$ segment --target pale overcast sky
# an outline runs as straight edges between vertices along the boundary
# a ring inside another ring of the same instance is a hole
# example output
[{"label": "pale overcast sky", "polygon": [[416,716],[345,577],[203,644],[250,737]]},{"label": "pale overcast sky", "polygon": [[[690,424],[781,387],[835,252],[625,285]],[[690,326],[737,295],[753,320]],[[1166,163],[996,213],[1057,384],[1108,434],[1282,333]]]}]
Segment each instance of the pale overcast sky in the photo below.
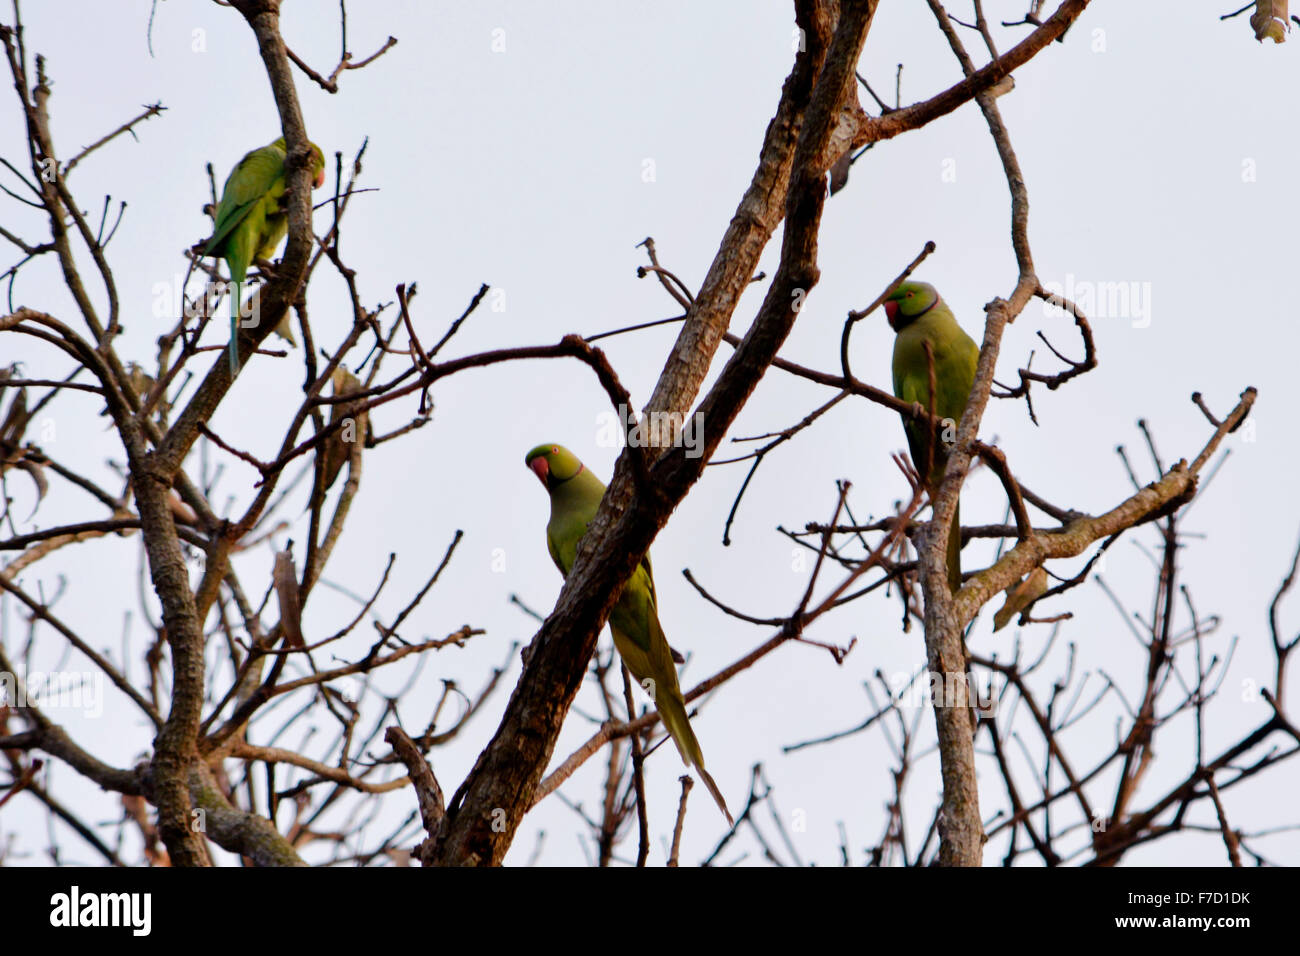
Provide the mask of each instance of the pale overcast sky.
[{"label": "pale overcast sky", "polygon": [[[1023,483],[1060,505],[1103,512],[1132,491],[1114,446],[1126,444],[1143,481],[1155,477],[1134,421],[1146,418],[1167,463],[1197,454],[1211,432],[1190,393],[1225,414],[1248,384],[1260,389],[1250,426],[1228,439],[1229,460],[1187,519],[1180,568],[1201,615],[1223,617],[1207,649],[1236,652],[1206,733],[1211,754],[1267,719],[1267,704],[1249,689],[1273,681],[1266,612],[1300,534],[1294,486],[1297,312],[1292,292],[1300,201],[1293,184],[1300,139],[1287,95],[1296,85],[1300,30],[1281,46],[1257,44],[1244,17],[1220,23],[1221,5],[1097,0],[1065,37],[1016,74],[1016,90],[998,100],[1030,189],[1032,243],[1039,276],[1086,301],[1104,283],[1132,292],[1125,315],[1091,303],[1100,367],[1057,392],[1036,389],[1037,428],[1020,402],[992,401],[980,436],[998,440]],[[434,341],[485,281],[495,290],[446,353],[550,342],[676,314],[656,282],[635,277],[651,235],[664,264],[698,287],[747,182],[793,55],[791,3],[366,2],[349,5],[348,47],[361,58],[395,35],[399,45],[329,95],[296,74],[308,131],[331,159],[369,140],[362,185],[345,222],[341,250],[369,305],[393,299],[395,284],[419,282],[413,318]],[[592,374],[573,361],[537,361],[469,371],[438,383],[429,426],[366,454],[361,491],[326,578],[361,593],[373,589],[390,551],[399,557],[379,608],[389,621],[424,582],[458,527],[466,534],[452,565],[402,631],[409,640],[442,636],[468,623],[488,634],[430,657],[400,710],[408,727],[423,728],[446,677],[472,693],[536,627],[508,598],[549,611],[561,584],[543,543],[548,503],[522,456],[542,440],[565,443],[606,479],[619,450],[598,442],[606,398]],[[251,32],[234,10],[208,3],[159,2],[147,52],[148,3],[27,2],[27,49],[48,56],[53,132],[65,158],[158,99],[168,112],[83,162],[70,177],[75,195],[96,215],[106,192],[129,206],[109,252],[123,303],[122,357],[149,363],[167,321],[154,315],[155,289],[184,271],[183,249],[206,235],[207,161],[221,179],[246,151],[278,137],[277,115]],[[902,633],[896,598],[860,601],[819,622],[809,637],[857,647],[839,667],[824,650],[790,644],[723,687],[693,720],[709,766],[735,812],[744,807],[752,765],[762,762],[804,863],[838,864],[841,821],[856,864],[883,833],[893,757],[878,730],[786,755],[782,747],[854,726],[874,710],[862,687],[874,672],[910,673],[925,661],[920,629]],[[825,210],[820,245],[821,279],[781,354],[835,372],[843,315],[870,302],[929,239],[939,247],[921,269],[978,341],[985,303],[1015,286],[1007,186],[975,104],[869,151]],[[852,480],[855,514],[881,516],[906,491],[888,455],[906,446],[896,414],[858,399],[842,405],[763,464],[741,507],[730,548],[721,546],[723,522],[748,465],[710,468],[653,546],[662,622],[672,644],[692,656],[682,682],[690,687],[771,636],[704,603],[679,573],[686,567],[719,598],[762,618],[790,613],[807,583],[780,532],[829,517],[838,477]],[[57,613],[120,660],[124,611],[133,611],[130,673],[140,679],[139,537],[78,545],[22,574],[25,587],[51,594],[67,576]],[[898,62],[905,105],[943,90],[961,74],[925,3],[886,0],[871,31],[859,71],[892,100]],[[1104,668],[1134,699],[1147,657],[1099,586],[1090,582],[1039,612],[1070,612],[1037,687],[1045,697],[1077,645],[1076,673]],[[251,361],[211,423],[217,433],[263,459],[271,458],[302,393],[300,361]],[[124,452],[93,397],[72,392],[48,407],[41,446],[115,488]],[[72,735],[106,761],[124,767],[145,756],[152,733],[113,696],[103,716],[59,715]],[[526,863],[544,829],[541,864],[582,864],[586,827],[553,796],[527,816],[506,862]],[[832,394],[772,370],[739,416],[734,436],[786,428]],[[1035,332],[1071,356],[1081,354],[1071,323],[1033,303],[1004,338],[998,378],[1010,382],[1033,349],[1035,370],[1057,369]],[[678,329],[671,325],[600,342],[640,408],[647,399]],[[1294,761],[1225,794],[1229,819],[1242,828],[1297,822],[1281,803],[1300,783]],[[282,25],[288,45],[323,73],[339,58],[337,4],[289,0]],[[1157,535],[1148,527],[1112,548],[1103,576],[1130,608],[1148,616]],[[520,667],[516,653],[502,686],[456,742],[431,754],[443,788],[454,791],[493,732]],[[648,762],[653,864],[662,864],[677,805],[679,760],[667,746]],[[928,825],[940,785],[928,709],[906,803],[912,847]],[[1196,751],[1189,717],[1165,731],[1137,805],[1184,777]],[[323,265],[308,290],[314,332],[328,348],[352,321],[344,284]],[[1062,738],[1082,768],[1112,747],[1126,716],[1112,697]],[[1181,834],[1131,852],[1126,864],[1226,863],[1219,835]],[[47,838],[39,804],[18,796],[2,814],[13,862],[40,862]],[[892,335],[881,314],[857,327],[852,354],[858,376],[888,389]],[[73,319],[55,262],[48,258],[20,273],[12,301]],[[48,772],[51,789],[95,823],[114,817],[117,802],[57,762]],[[694,791],[682,862],[703,860],[725,830],[702,788]],[[103,517],[91,499],[57,482],[30,527]],[[996,479],[981,471],[965,487],[965,523],[1001,522],[1005,503]],[[356,605],[321,588],[305,617],[309,642],[333,632]],[[44,378],[67,373],[50,351],[5,335],[1,358]],[[590,735],[600,703],[588,683],[559,740],[557,762]],[[0,154],[25,167],[20,114],[7,83],[0,97]],[[251,498],[256,472],[231,461],[213,503],[225,514]],[[975,652],[1010,657],[1019,627],[992,634],[988,608],[969,637]],[[33,241],[46,237],[39,213],[0,196],[0,222]],[[593,759],[564,788],[568,799],[596,806],[604,759]],[[260,595],[272,561],[269,545],[239,560],[246,587]],[[1300,837],[1288,833],[1257,845],[1275,862],[1300,863]],[[1006,798],[991,757],[980,776],[986,819]],[[11,600],[3,604],[6,647],[18,648],[27,626]],[[745,330],[767,288],[758,282],[737,308],[732,330]],[[410,792],[388,797],[379,833],[415,808]],[[375,414],[382,433],[415,415],[414,398]],[[331,651],[351,661],[374,641],[366,627]],[[64,859],[98,863],[96,854],[63,828]],[[761,864],[759,846],[746,834],[722,858]],[[990,20],[1019,19],[1025,0],[988,2]],[[993,545],[978,541],[963,553],[968,571],[991,561]],[[1032,657],[1051,629],[1034,624],[1018,636]],[[9,480],[19,516],[30,511],[30,484]],[[1115,777],[1106,773],[1090,793],[1108,807]],[[1037,797],[1033,772],[1017,752],[1021,788]],[[60,644],[44,633],[45,667],[59,666]],[[411,672],[396,667],[377,684],[395,692]],[[303,516],[275,538],[300,542],[307,536]],[[780,244],[775,236],[761,263],[771,276]],[[1026,31],[996,29],[1003,50]],[[1282,620],[1300,623],[1300,598]]]}]

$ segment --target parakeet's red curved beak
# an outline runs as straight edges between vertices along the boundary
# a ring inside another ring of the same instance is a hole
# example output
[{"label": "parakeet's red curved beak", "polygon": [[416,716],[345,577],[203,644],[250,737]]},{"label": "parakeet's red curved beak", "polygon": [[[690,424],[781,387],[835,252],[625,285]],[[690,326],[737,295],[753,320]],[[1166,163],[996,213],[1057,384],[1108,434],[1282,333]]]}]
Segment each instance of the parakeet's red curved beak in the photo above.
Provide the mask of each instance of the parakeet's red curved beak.
[{"label": "parakeet's red curved beak", "polygon": [[529,466],[540,480],[544,487],[548,487],[549,467],[547,460],[544,456],[540,455],[530,461]]},{"label": "parakeet's red curved beak", "polygon": [[895,327],[895,323],[899,308],[898,303],[893,300],[887,300],[884,304],[887,319],[891,327]]},{"label": "parakeet's red curved beak", "polygon": [[313,182],[313,188],[320,188],[325,183],[325,171],[323,167],[318,172]]}]

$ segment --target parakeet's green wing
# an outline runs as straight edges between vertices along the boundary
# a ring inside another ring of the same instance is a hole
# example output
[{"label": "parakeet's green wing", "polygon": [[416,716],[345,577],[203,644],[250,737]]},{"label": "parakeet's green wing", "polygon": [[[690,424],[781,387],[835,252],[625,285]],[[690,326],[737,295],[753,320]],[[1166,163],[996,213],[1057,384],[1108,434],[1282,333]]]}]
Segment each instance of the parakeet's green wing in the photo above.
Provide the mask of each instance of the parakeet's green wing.
[{"label": "parakeet's green wing", "polygon": [[640,569],[644,571],[647,578],[650,595],[651,600],[657,611],[657,596],[653,576],[653,572],[648,551],[640,563]]},{"label": "parakeet's green wing", "polygon": [[[931,406],[929,366],[923,343],[929,342],[934,355],[935,383],[933,410],[938,417],[958,422],[965,408],[974,379],[980,349],[957,323],[943,303],[938,303],[932,312],[901,333],[895,349],[892,371],[895,395],[905,401],[918,403],[928,410]],[[926,468],[931,430],[908,419],[904,423],[914,464],[920,471]],[[935,448],[931,473],[926,479],[933,485],[941,479],[947,456],[941,444]],[[924,335],[910,334],[923,328],[929,333]]]},{"label": "parakeet's green wing", "polygon": [[636,570],[625,586],[619,601],[611,612],[610,623],[634,643],[640,652],[647,655],[647,663],[650,667],[630,667],[638,675],[657,672],[657,668],[665,661],[675,676],[675,670],[665,636],[658,621],[653,582],[643,562]]},{"label": "parakeet's green wing", "polygon": [[[642,561],[625,586],[609,620],[619,639],[619,648],[634,675],[639,681],[650,675],[671,673],[675,679],[675,666],[657,617],[657,604],[650,561],[647,555]],[[567,576],[576,558],[577,548],[588,524],[582,517],[566,515],[553,517],[547,528],[547,545],[550,556],[562,575]],[[659,658],[667,659],[667,671]],[[655,653],[657,647],[665,653]]]},{"label": "parakeet's green wing", "polygon": [[[648,679],[664,683],[663,693],[653,692],[657,702],[671,708],[671,701],[681,697],[671,650],[658,619],[656,597],[649,557],[643,559],[625,586],[610,616],[609,621],[617,649],[637,682],[642,683]],[[547,549],[558,569],[566,576],[574,564],[578,545],[587,527],[586,517],[565,513],[553,517],[547,528]],[[683,719],[684,731],[680,730],[673,737],[688,740],[683,752],[684,758],[693,763],[702,761],[698,745],[687,723]],[[593,488],[590,497],[599,502],[598,492]]]},{"label": "parakeet's green wing", "polygon": [[217,212],[213,235],[204,252],[217,255],[223,242],[248,214],[255,203],[264,198],[277,184],[277,179],[282,185],[284,178],[285,152],[278,147],[271,145],[250,152],[240,161],[227,180]]},{"label": "parakeet's green wing", "polygon": [[[547,532],[547,542],[548,552],[552,558],[553,562],[560,571],[562,575],[567,577],[567,572],[564,558],[560,547],[548,527]],[[568,563],[571,568],[574,557],[574,553],[568,554]],[[574,552],[576,552],[576,541],[574,547]]]}]

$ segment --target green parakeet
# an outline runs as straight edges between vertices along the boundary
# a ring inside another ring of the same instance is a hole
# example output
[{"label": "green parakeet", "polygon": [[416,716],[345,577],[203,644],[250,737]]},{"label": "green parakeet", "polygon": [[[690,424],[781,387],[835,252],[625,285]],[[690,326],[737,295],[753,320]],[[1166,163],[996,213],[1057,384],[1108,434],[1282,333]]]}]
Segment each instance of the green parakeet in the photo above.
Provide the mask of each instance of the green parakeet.
[{"label": "green parakeet", "polygon": [[[941,419],[950,419],[953,425],[943,431],[949,442],[954,439],[973,384],[979,353],[978,346],[957,323],[955,317],[931,284],[909,281],[902,284],[884,303],[888,320],[896,335],[892,364],[894,392],[901,400],[918,403]],[[905,418],[904,424],[913,461],[931,497],[938,491],[946,465],[949,447],[944,441],[932,443],[932,429]],[[961,544],[959,511],[955,508],[949,533],[947,559],[950,587],[955,591],[961,584],[960,555]],[[931,397],[930,363],[934,368],[934,385]]]},{"label": "green parakeet", "polygon": [[[229,353],[232,376],[239,370],[237,332],[242,299],[243,284],[249,265],[256,259],[269,260],[287,233],[288,217],[284,204],[286,189],[286,145],[283,137],[268,145],[247,153],[231,172],[225,183],[221,200],[216,213],[214,231],[203,252],[227,260],[233,287],[231,291],[231,335]],[[324,157],[319,147],[312,143],[311,169],[314,189],[324,183]],[[286,312],[275,331],[292,345],[296,345]]]},{"label": "green parakeet", "polygon": [[[700,745],[691,727],[670,648],[657,616],[657,602],[650,560],[648,553],[625,585],[609,619],[615,646],[634,679],[649,693],[685,764],[694,767],[729,822],[734,823],[716,783],[706,770]],[[547,531],[548,551],[561,573],[567,576],[575,560],[578,546],[597,510],[606,487],[572,452],[556,444],[542,444],[528,452],[525,461],[549,492],[551,508]]]}]

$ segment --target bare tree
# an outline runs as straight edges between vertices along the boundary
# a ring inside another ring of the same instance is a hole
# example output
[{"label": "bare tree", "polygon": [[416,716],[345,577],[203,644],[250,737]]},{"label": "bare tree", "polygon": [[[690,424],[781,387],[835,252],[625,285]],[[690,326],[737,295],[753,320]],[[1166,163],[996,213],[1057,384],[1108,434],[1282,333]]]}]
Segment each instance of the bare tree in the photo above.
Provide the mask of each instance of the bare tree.
[{"label": "bare tree", "polygon": [[[1220,794],[1294,755],[1300,735],[1283,710],[1285,660],[1299,639],[1286,640],[1275,609],[1297,573],[1287,575],[1270,616],[1277,669],[1275,686],[1260,689],[1273,715],[1226,751],[1207,753],[1202,732],[1232,652],[1212,648],[1216,619],[1200,615],[1178,577],[1179,517],[1196,497],[1222,443],[1249,415],[1256,393],[1249,387],[1220,419],[1197,394],[1209,426],[1202,446],[1168,467],[1144,428],[1155,475],[1096,515],[1061,506],[1023,486],[1003,450],[976,438],[990,397],[1032,403],[1034,389],[1067,387],[1098,365],[1094,333],[1082,308],[1043,287],[1033,265],[1025,179],[997,104],[1016,70],[1063,39],[1090,0],[1064,0],[1045,18],[1041,0],[1001,31],[1020,39],[1003,52],[978,0],[967,24],[931,0],[930,8],[964,75],[957,84],[910,105],[884,103],[858,68],[877,5],[873,0],[795,0],[799,48],[761,143],[758,164],[698,291],[681,281],[648,238],[645,267],[682,311],[680,332],[641,416],[597,340],[644,326],[443,358],[442,352],[489,292],[481,285],[435,343],[417,335],[415,283],[396,284],[394,301],[370,307],[339,246],[347,210],[361,186],[363,143],[348,168],[336,153],[324,234],[313,233],[308,148],[295,77],[337,94],[350,71],[378,61],[397,39],[357,61],[348,47],[344,7],[339,62],[326,76],[285,46],[278,0],[230,0],[255,37],[286,139],[288,242],[280,261],[261,270],[247,308],[260,320],[237,334],[241,363],[271,360],[265,337],[290,313],[303,339],[303,396],[272,460],[261,460],[209,424],[232,385],[219,318],[227,291],[201,245],[189,249],[182,309],[151,362],[118,354],[122,304],[107,251],[116,230],[108,201],[96,226],[68,185],[75,166],[165,109],[157,103],[65,161],[51,134],[51,82],[42,56],[30,59],[18,7],[0,33],[26,126],[26,159],[4,160],[10,200],[42,211],[49,238],[0,232],[22,254],[5,278],[42,256],[57,260],[76,318],[9,303],[0,333],[39,341],[50,372],[10,369],[0,381],[0,478],[25,473],[38,493],[79,501],[85,520],[29,531],[5,494],[2,591],[25,610],[27,640],[0,639],[0,672],[7,675],[0,738],[10,777],[0,804],[26,793],[75,830],[108,863],[123,865],[121,825],[135,828],[151,864],[208,865],[212,843],[257,865],[301,865],[308,844],[328,844],[332,862],[406,861],[412,854],[428,866],[501,863],[525,814],[598,753],[606,763],[596,815],[577,805],[601,865],[610,864],[637,819],[637,864],[649,859],[642,760],[655,739],[657,713],[639,707],[616,657],[596,652],[597,638],[622,587],[707,466],[750,461],[723,538],[758,467],[844,401],[872,402],[931,429],[951,445],[945,479],[929,501],[912,463],[896,458],[903,493],[890,518],[861,524],[853,517],[849,481],[838,484],[828,520],[787,535],[813,559],[805,590],[787,616],[765,617],[725,603],[688,572],[702,599],[765,631],[760,644],[685,694],[693,702],[792,641],[823,647],[838,662],[854,649],[810,637],[814,622],[883,589],[899,596],[903,626],[922,625],[927,656],[907,687],[880,678],[882,698],[857,728],[786,749],[824,745],[869,728],[885,733],[894,751],[894,799],[869,863],[980,865],[987,838],[1004,837],[1008,865],[1030,851],[1043,863],[1115,863],[1132,847],[1192,828],[1190,807],[1212,805],[1230,860],[1265,858],[1228,820]],[[410,435],[428,421],[431,392],[440,380],[474,368],[535,358],[575,360],[595,375],[627,434],[626,450],[554,608],[540,623],[492,740],[448,798],[435,770],[437,752],[485,707],[517,649],[467,697],[449,680],[419,731],[402,728],[397,710],[429,656],[484,633],[467,623],[431,640],[409,641],[402,628],[456,553],[458,532],[425,585],[387,620],[375,611],[396,557],[364,591],[355,616],[328,634],[304,633],[303,611],[324,575],[361,484],[365,449]],[[876,143],[925,127],[973,100],[983,114],[1008,183],[1014,267],[1007,294],[988,302],[975,386],[953,437],[934,413],[860,381],[849,364],[851,331],[935,250],[930,242],[842,326],[839,369],[810,369],[778,355],[819,277],[817,242],[828,189],[844,189],[853,163]],[[1041,618],[1036,608],[1085,582],[1094,563],[1123,534],[1147,524],[1159,530],[1162,552],[1151,618],[1132,630],[1141,655],[1138,697],[1124,694],[1129,675],[1075,674],[1072,654],[1046,691],[1041,687],[1066,610]],[[160,618],[150,622],[144,679],[130,680],[127,651],[114,661],[58,617],[58,596],[32,591],[18,576],[80,542],[112,536],[141,540]],[[153,730],[149,759],[129,769],[108,765],[53,721],[21,682],[39,643],[89,661]],[[38,408],[91,395],[102,401],[126,457],[119,484],[49,456],[29,432]],[[1004,524],[962,528],[962,538],[1005,541],[997,560],[950,590],[945,563],[948,529],[964,479],[978,462],[997,475],[1007,500]],[[794,424],[754,438],[740,457],[721,458],[721,445],[756,386],[773,369],[823,386],[827,399]],[[1078,347],[1047,346],[1063,366],[1053,373],[1020,367],[1015,386],[994,382],[1004,332],[1036,297],[1054,307],[1079,335]],[[924,729],[900,704],[918,686],[932,705],[943,794],[920,841],[908,836],[902,801]],[[1053,628],[1037,657],[972,654],[964,636],[983,606],[1020,586],[1019,621]],[[119,797],[122,809],[116,847],[37,779],[48,756]],[[272,535],[299,480],[311,481],[309,530],[297,570],[292,542],[278,553],[270,580],[249,586],[240,555]],[[1197,753],[1181,784],[1157,799],[1138,800],[1137,785],[1153,759],[1152,741],[1182,715],[1192,716]],[[771,828],[758,817],[775,788],[756,765],[748,801],[709,861],[745,834],[771,862],[803,863],[775,810]],[[304,290],[321,265],[345,282],[352,325],[336,343],[314,337]],[[1123,707],[1127,729],[1107,756],[1096,762],[1071,754],[1064,733],[1106,703]],[[604,701],[599,729],[575,752],[552,766],[558,733],[589,673]],[[212,497],[226,463],[258,472],[252,503],[234,519],[221,518]],[[370,617],[376,638],[361,658],[324,667],[315,653],[354,632]],[[981,729],[1005,792],[996,815],[983,808],[975,769]],[[1027,594],[1046,564],[1098,546],[1084,572]],[[743,336],[727,332],[743,291],[762,280],[768,291]],[[403,822],[375,837],[370,826],[384,801],[403,800]],[[771,277],[756,276],[758,259],[780,225],[780,261]],[[396,668],[409,675],[402,692],[382,694],[369,677]],[[676,865],[691,784],[684,778],[669,864]],[[685,421],[699,422],[704,455],[688,454],[680,438]],[[732,354],[707,392],[705,375],[724,342]],[[966,49],[960,27],[980,39],[988,58],[981,67]],[[1103,806],[1096,781],[1118,768],[1118,784]],[[1036,766],[1035,794],[1024,791],[1022,764]],[[326,740],[304,731],[315,720],[333,728]],[[329,511],[325,504],[345,464],[348,473]],[[444,712],[457,697],[466,703],[450,723]],[[356,700],[338,682],[360,677]]]}]

